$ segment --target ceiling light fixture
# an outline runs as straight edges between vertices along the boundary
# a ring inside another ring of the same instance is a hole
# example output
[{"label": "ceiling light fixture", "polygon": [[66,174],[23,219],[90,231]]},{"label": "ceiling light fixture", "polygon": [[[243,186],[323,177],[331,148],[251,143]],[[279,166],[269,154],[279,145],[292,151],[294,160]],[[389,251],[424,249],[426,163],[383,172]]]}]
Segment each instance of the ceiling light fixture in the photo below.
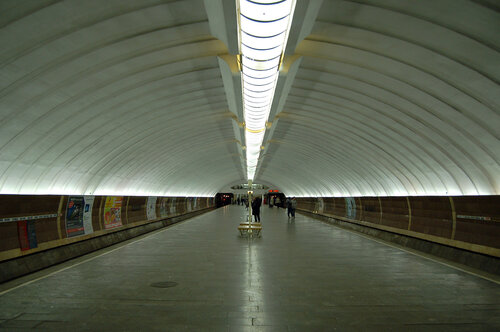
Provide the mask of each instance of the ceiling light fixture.
[{"label": "ceiling light fixture", "polygon": [[242,90],[244,119],[246,124],[245,131],[247,170],[248,180],[253,180],[256,170],[264,136],[281,64],[291,24],[295,4],[295,0],[284,0],[280,1],[274,0],[237,0],[238,6],[239,43],[240,61],[239,65],[242,72]]}]

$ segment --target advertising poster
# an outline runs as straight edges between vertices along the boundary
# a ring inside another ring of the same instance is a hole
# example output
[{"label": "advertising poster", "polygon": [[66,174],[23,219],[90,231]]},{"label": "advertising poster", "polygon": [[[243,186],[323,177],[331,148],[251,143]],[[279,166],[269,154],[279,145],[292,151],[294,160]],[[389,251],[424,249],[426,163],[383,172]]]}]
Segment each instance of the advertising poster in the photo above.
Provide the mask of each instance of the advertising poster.
[{"label": "advertising poster", "polygon": [[73,237],[75,236],[84,235],[85,233],[83,221],[84,199],[82,196],[69,196],[66,213],[66,232],[68,237]]},{"label": "advertising poster", "polygon": [[123,197],[121,196],[112,196],[106,198],[104,212],[104,225],[105,229],[110,229],[122,226],[121,214],[121,210]]},{"label": "advertising poster", "polygon": [[94,201],[94,196],[84,196],[84,207],[83,218],[83,222],[85,233],[85,234],[89,234],[93,233],[92,218],[92,209]]},{"label": "advertising poster", "polygon": [[154,197],[148,197],[147,202],[147,219],[149,220],[153,220],[157,218],[156,215],[156,206],[157,198],[156,196]]},{"label": "advertising poster", "polygon": [[193,203],[193,199],[192,197],[188,197],[186,200],[187,210],[187,212],[191,212],[192,210]]},{"label": "advertising poster", "polygon": [[29,220],[23,220],[17,222],[18,228],[18,232],[20,248],[23,251],[35,248],[37,247],[37,242],[35,225],[35,221]]}]

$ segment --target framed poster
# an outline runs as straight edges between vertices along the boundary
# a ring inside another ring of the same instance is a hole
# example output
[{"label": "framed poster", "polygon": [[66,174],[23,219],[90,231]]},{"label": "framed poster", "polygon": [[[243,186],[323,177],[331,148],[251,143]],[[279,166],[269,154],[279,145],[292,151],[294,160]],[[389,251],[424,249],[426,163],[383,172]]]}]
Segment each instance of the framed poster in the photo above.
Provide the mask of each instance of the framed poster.
[{"label": "framed poster", "polygon": [[85,233],[85,234],[89,234],[93,233],[92,218],[92,210],[93,204],[95,199],[94,196],[84,196],[84,205],[83,218],[83,222]]},{"label": "framed poster", "polygon": [[123,198],[122,196],[108,196],[105,201],[104,214],[104,229],[110,229],[122,226],[121,214],[121,210]]},{"label": "framed poster", "polygon": [[66,232],[68,237],[72,237],[86,234],[85,233],[83,220],[84,208],[84,200],[83,196],[69,196],[68,200],[66,212]]}]

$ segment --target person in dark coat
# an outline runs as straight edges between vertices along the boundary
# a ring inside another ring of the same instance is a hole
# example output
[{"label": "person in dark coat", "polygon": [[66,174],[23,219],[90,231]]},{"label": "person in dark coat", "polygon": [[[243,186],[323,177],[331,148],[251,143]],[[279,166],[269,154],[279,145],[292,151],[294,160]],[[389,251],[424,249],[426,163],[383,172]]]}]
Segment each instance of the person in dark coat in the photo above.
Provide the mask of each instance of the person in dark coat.
[{"label": "person in dark coat", "polygon": [[261,198],[259,197],[255,197],[252,203],[252,215],[254,216],[255,220],[255,222],[260,222],[260,216]]}]

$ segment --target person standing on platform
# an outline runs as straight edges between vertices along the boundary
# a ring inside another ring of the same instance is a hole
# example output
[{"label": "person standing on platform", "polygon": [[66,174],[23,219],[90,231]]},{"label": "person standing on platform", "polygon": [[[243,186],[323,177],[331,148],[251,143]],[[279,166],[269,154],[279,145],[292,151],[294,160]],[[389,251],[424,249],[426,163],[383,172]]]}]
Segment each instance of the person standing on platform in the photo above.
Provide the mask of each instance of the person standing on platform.
[{"label": "person standing on platform", "polygon": [[291,197],[288,197],[286,200],[287,214],[288,218],[290,218],[292,214],[292,201]]},{"label": "person standing on platform", "polygon": [[259,197],[257,197],[253,200],[252,205],[252,213],[254,216],[255,222],[260,222],[260,216],[261,198]]},{"label": "person standing on platform", "polygon": [[295,219],[295,213],[297,205],[297,202],[295,197],[292,197],[291,202],[291,214],[293,219]]},{"label": "person standing on platform", "polygon": [[279,210],[281,203],[280,197],[278,197],[280,196],[276,197],[275,205],[278,207]]}]

